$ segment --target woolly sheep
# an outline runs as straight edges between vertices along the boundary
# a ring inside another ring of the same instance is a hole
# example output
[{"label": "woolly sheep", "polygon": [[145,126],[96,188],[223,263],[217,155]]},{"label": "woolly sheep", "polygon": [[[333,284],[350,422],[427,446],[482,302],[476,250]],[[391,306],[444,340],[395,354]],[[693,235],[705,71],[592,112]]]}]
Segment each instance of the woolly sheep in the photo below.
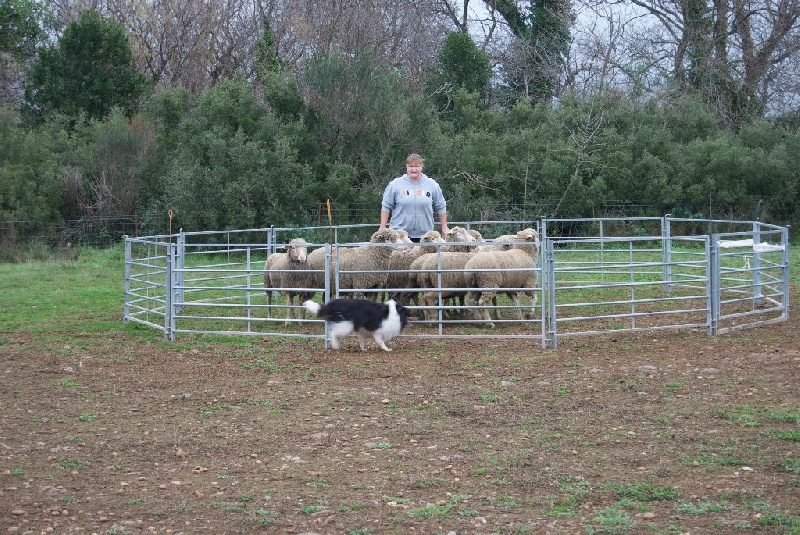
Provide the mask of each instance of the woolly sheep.
[{"label": "woolly sheep", "polygon": [[[432,290],[423,293],[423,301],[426,306],[431,307],[435,306],[440,297],[444,299],[454,297],[459,299],[459,304],[463,306],[465,291],[457,288],[467,288],[462,270],[468,259],[474,254],[475,238],[465,229],[458,227],[452,227],[447,234],[447,241],[461,244],[450,246],[438,253],[431,253],[424,255],[413,264],[419,272],[417,278],[419,288]],[[425,319],[434,319],[433,310],[425,310]],[[440,288],[450,288],[440,292]]]},{"label": "woolly sheep", "polygon": [[285,326],[288,326],[294,315],[294,297],[298,297],[298,305],[300,305],[307,293],[294,290],[298,288],[307,288],[310,278],[308,273],[294,270],[308,270],[308,263],[307,242],[302,238],[293,238],[286,246],[286,252],[280,253],[274,253],[266,259],[264,269],[264,282],[271,317],[272,293],[274,289],[280,292],[284,297],[287,307]]},{"label": "woolly sheep", "polygon": [[[355,247],[336,246],[331,248],[330,271],[332,293],[335,292],[336,263],[338,256],[339,268],[340,289],[362,289],[367,290],[385,287],[389,260],[393,250],[397,247],[409,246],[412,242],[407,233],[391,229],[383,229],[373,233],[370,239],[370,243],[393,243],[395,247],[374,247],[366,245]],[[312,270],[310,288],[325,288],[325,248],[321,247],[312,251],[308,256],[308,269]],[[369,292],[368,298],[375,300],[378,294]],[[362,271],[375,273],[342,273],[350,271]]]},{"label": "woolly sheep", "polygon": [[[325,247],[321,247],[312,250],[308,257],[308,268],[311,272],[310,288],[315,288],[321,291],[325,289]],[[335,284],[335,265],[337,254],[337,246],[331,246],[330,273],[333,287]],[[405,230],[397,229],[393,229],[399,236],[401,243],[410,247],[414,244]],[[339,247],[339,253],[340,270],[341,268],[341,260],[344,256],[352,253],[356,249],[349,247]],[[375,237],[375,233],[371,236],[371,240]],[[331,293],[336,291],[334,286]],[[312,294],[309,298],[313,298]]]},{"label": "woolly sheep", "polygon": [[463,245],[455,245],[443,246],[428,253],[423,254],[411,262],[410,269],[410,281],[411,287],[424,288],[424,278],[428,278],[426,273],[418,273],[427,259],[437,256],[438,250],[454,252],[469,252],[474,249],[473,238],[466,230],[461,227],[451,227],[444,237],[444,241],[451,243],[463,243]]},{"label": "woolly sheep", "polygon": [[[425,244],[446,242],[438,231],[430,230],[420,238],[420,245],[408,248],[392,251],[385,288],[395,289],[416,288],[416,273],[412,271],[412,263],[422,255],[436,252],[436,247]],[[418,303],[415,292],[409,292],[395,291],[391,297],[401,304],[406,305],[413,300]]]},{"label": "woolly sheep", "polygon": [[[522,242],[505,251],[492,251],[475,253],[464,265],[466,283],[469,287],[479,289],[470,291],[467,297],[467,306],[477,306],[475,313],[478,318],[487,321],[490,327],[495,327],[485,306],[495,298],[499,288],[529,288],[523,292],[531,297],[531,308],[530,317],[533,317],[537,296],[534,288],[537,283],[536,267],[539,251],[539,234],[533,229],[528,228],[517,233],[515,241]],[[518,318],[522,319],[517,290],[506,292],[517,308]]]},{"label": "woolly sheep", "polygon": [[[397,247],[408,245],[401,234],[393,229],[382,229],[373,233],[370,239],[370,244],[392,244],[393,247],[364,245],[355,247],[338,247],[339,283],[339,290],[346,289],[368,290],[384,288],[387,280],[387,272],[392,252]],[[367,298],[374,300],[377,298],[377,292],[367,292]]]},{"label": "woolly sheep", "polygon": [[511,248],[511,245],[507,242],[513,242],[517,240],[516,235],[506,234],[497,237],[490,242],[476,246],[475,252],[485,252],[507,250]]}]

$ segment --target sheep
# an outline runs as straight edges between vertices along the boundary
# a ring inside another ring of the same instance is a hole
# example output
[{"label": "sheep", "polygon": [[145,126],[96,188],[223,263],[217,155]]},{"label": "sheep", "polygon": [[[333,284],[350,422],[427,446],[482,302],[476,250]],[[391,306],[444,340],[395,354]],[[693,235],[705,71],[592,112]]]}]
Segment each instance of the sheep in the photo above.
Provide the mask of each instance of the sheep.
[{"label": "sheep", "polygon": [[471,236],[473,237],[473,241],[477,243],[483,242],[484,240],[482,234],[478,231],[474,229],[469,229],[468,231]]},{"label": "sheep", "polygon": [[[385,284],[386,288],[404,289],[416,287],[416,273],[411,270],[412,263],[422,255],[436,252],[436,247],[425,244],[446,242],[438,231],[430,230],[420,238],[420,245],[409,248],[398,250],[392,252],[388,269],[389,273]],[[413,301],[418,304],[416,292],[408,292],[396,291],[391,297],[401,304],[406,305]]]},{"label": "sheep", "polygon": [[[461,245],[452,245],[438,253],[429,253],[422,256],[412,264],[412,269],[419,270],[417,281],[419,288],[430,289],[438,289],[434,291],[427,291],[423,293],[424,304],[429,307],[435,306],[440,296],[442,299],[454,297],[459,298],[459,303],[462,307],[465,292],[456,288],[466,288],[462,270],[466,262],[473,254],[475,246],[474,237],[467,231],[460,227],[452,227],[447,234],[448,240]],[[432,311],[425,310],[425,319],[434,319]],[[439,288],[451,288],[440,292]],[[439,274],[441,268],[441,285]]]},{"label": "sheep", "polygon": [[493,243],[485,243],[476,247],[475,252],[484,252],[506,250],[510,249],[511,245],[507,242],[512,242],[517,241],[516,235],[508,234],[504,234],[490,241]]},{"label": "sheep", "polygon": [[[454,252],[471,252],[474,248],[474,244],[470,243],[475,239],[466,230],[461,227],[451,227],[444,237],[444,241],[451,243],[463,243],[463,245],[457,245],[441,246],[438,250]],[[425,253],[413,260],[410,266],[410,281],[411,287],[416,287],[420,288],[424,287],[424,280],[420,277],[426,277],[428,274],[420,273],[415,273],[420,271],[425,261],[432,257],[436,257],[438,248],[432,247],[435,249],[429,253]]]},{"label": "sheep", "polygon": [[[529,228],[518,232],[514,241],[522,242],[505,251],[476,252],[464,265],[466,283],[469,287],[477,289],[469,292],[467,296],[467,306],[476,306],[475,314],[477,318],[487,321],[490,327],[495,327],[485,306],[494,299],[499,288],[528,288],[523,292],[531,296],[531,312],[529,317],[533,318],[537,297],[534,287],[537,283],[537,275],[534,269],[538,261],[539,247],[539,236],[535,230]],[[517,309],[518,319],[522,318],[517,290],[508,290],[507,293]]]},{"label": "sheep", "polygon": [[[339,268],[339,290],[356,288],[367,290],[385,287],[390,257],[395,247],[405,247],[412,243],[407,234],[393,229],[383,229],[373,233],[370,239],[370,243],[385,243],[394,244],[394,247],[374,247],[366,245],[355,247],[344,247],[340,245],[331,248],[330,273],[332,290],[335,291],[336,277],[335,269],[338,256]],[[312,250],[308,257],[309,270],[313,270],[310,288],[325,288],[325,247]],[[375,300],[378,294],[376,292],[366,296],[370,299]],[[346,273],[350,271],[364,271],[367,273]]]},{"label": "sheep", "polygon": [[287,307],[285,326],[289,325],[290,321],[294,316],[294,297],[297,296],[299,306],[307,293],[294,290],[298,288],[307,288],[310,278],[307,272],[294,272],[294,270],[306,270],[308,266],[307,242],[302,238],[293,238],[286,246],[286,252],[269,255],[265,262],[264,269],[264,280],[270,316],[271,316],[272,294],[273,289],[280,291],[284,297]]}]

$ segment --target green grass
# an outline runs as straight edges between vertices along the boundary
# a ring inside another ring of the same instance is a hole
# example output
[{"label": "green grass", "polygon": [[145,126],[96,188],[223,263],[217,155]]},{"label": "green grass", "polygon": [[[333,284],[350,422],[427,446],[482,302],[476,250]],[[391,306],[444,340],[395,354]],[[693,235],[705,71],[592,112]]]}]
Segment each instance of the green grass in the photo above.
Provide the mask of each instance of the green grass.
[{"label": "green grass", "polygon": [[121,246],[105,250],[83,249],[76,260],[34,261],[22,264],[0,263],[0,278],[3,282],[3,290],[0,294],[0,330],[20,330],[39,335],[46,335],[55,331],[63,332],[106,333],[110,330],[121,328],[124,290],[124,254]]}]

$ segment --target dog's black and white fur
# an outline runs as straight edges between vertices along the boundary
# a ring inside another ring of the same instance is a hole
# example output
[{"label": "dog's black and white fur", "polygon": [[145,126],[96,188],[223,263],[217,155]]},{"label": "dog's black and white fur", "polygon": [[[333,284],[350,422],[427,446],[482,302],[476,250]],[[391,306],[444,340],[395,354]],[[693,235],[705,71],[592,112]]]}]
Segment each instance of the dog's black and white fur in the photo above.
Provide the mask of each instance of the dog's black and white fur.
[{"label": "dog's black and white fur", "polygon": [[330,329],[331,347],[336,350],[340,347],[339,338],[355,332],[358,337],[360,350],[365,351],[366,347],[367,335],[371,335],[382,350],[387,351],[392,351],[385,343],[398,336],[411,318],[410,311],[393,300],[382,303],[361,299],[351,299],[343,298],[332,300],[322,305],[310,300],[304,302],[305,308],[312,314],[328,323]]}]

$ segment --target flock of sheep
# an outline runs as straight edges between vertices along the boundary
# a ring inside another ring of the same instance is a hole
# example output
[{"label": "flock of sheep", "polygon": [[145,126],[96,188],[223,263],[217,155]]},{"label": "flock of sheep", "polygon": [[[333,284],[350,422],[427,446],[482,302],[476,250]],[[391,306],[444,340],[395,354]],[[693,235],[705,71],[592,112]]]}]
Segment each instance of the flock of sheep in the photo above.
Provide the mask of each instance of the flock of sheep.
[{"label": "flock of sheep", "polygon": [[[478,231],[456,226],[449,229],[444,237],[437,231],[430,231],[422,237],[419,244],[413,244],[405,231],[388,229],[380,230],[372,234],[369,244],[332,246],[328,263],[332,296],[338,288],[343,298],[362,293],[369,299],[392,298],[404,305],[423,305],[424,319],[435,319],[440,299],[457,300],[460,310],[468,310],[472,320],[483,322],[494,328],[489,305],[493,305],[497,317],[497,293],[505,293],[514,305],[518,319],[533,318],[537,297],[537,266],[539,250],[539,237],[537,231],[530,228],[486,242]],[[303,310],[302,303],[325,288],[326,251],[324,246],[308,252],[308,243],[302,238],[294,238],[287,243],[285,252],[270,254],[265,262],[264,283],[271,312],[274,292],[280,292],[284,298],[286,309],[286,326],[294,319],[303,319],[296,313]],[[530,309],[523,315],[519,299],[520,292],[530,296]],[[335,273],[338,264],[338,281]]]}]

